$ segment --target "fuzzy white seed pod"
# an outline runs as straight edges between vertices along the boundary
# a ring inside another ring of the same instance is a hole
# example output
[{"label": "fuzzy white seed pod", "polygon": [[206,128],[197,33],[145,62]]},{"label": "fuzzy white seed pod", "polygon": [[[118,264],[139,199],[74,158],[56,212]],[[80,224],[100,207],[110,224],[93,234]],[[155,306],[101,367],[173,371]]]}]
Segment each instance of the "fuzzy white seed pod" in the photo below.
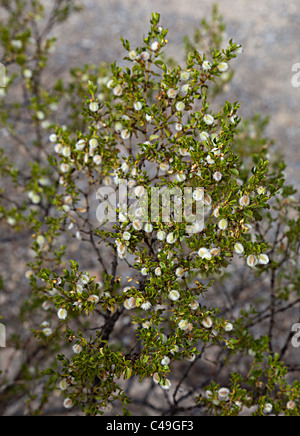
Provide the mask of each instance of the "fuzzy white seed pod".
[{"label": "fuzzy white seed pod", "polygon": [[157,373],[156,372],[153,376],[153,381],[155,384],[159,384],[160,380],[159,374]]},{"label": "fuzzy white seed pod", "polygon": [[177,95],[177,91],[175,89],[171,88],[167,91],[167,95],[169,99],[175,99]]},{"label": "fuzzy white seed pod", "polygon": [[199,134],[199,139],[200,137],[201,142],[207,141],[209,138],[210,137],[208,133],[204,131]]},{"label": "fuzzy white seed pod", "polygon": [[164,171],[168,171],[170,167],[169,164],[161,163],[160,166],[160,170],[166,172]]},{"label": "fuzzy white seed pod", "polygon": [[240,255],[241,254],[244,252],[244,248],[242,244],[240,243],[236,243],[234,247],[234,251],[238,254]]},{"label": "fuzzy white seed pod", "polygon": [[75,344],[72,348],[74,353],[76,354],[80,354],[82,350],[82,346],[78,344]]},{"label": "fuzzy white seed pod", "polygon": [[129,130],[127,129],[125,129],[121,131],[121,137],[124,141],[125,140],[129,139],[131,135]]},{"label": "fuzzy white seed pod", "polygon": [[220,230],[226,230],[228,226],[228,223],[226,219],[223,219],[219,221],[218,226]]},{"label": "fuzzy white seed pod", "polygon": [[228,401],[230,393],[230,390],[227,388],[221,388],[218,392],[218,397],[220,401]]},{"label": "fuzzy white seed pod", "polygon": [[63,403],[63,406],[67,409],[71,409],[73,406],[73,402],[70,398],[66,398]]},{"label": "fuzzy white seed pod", "polygon": [[125,299],[124,306],[127,311],[128,310],[134,309],[136,306],[136,299],[133,297],[130,298],[126,300]]},{"label": "fuzzy white seed pod", "polygon": [[198,252],[199,257],[203,258],[201,259],[211,260],[212,258],[212,256],[209,250],[208,249],[203,247],[204,248],[200,248]]},{"label": "fuzzy white seed pod", "polygon": [[182,331],[187,331],[188,329],[189,324],[188,320],[181,320],[178,325],[179,329],[184,330]]},{"label": "fuzzy white seed pod", "polygon": [[142,310],[147,311],[151,309],[152,305],[149,301],[144,302],[141,306],[141,309],[144,309]]},{"label": "fuzzy white seed pod", "polygon": [[155,41],[151,44],[151,50],[154,51],[158,51],[160,47],[160,46],[159,42]]},{"label": "fuzzy white seed pod", "polygon": [[78,151],[82,151],[85,147],[86,145],[86,141],[82,139],[80,140],[76,143],[76,146],[75,146]]},{"label": "fuzzy white seed pod", "polygon": [[177,238],[173,235],[175,234],[172,233],[168,234],[167,239],[166,239],[168,244],[174,244],[177,240]]},{"label": "fuzzy white seed pod", "polygon": [[240,198],[239,203],[241,207],[246,207],[250,205],[250,198],[246,195],[244,195]]},{"label": "fuzzy white seed pod", "polygon": [[162,360],[161,361],[161,365],[166,366],[164,365],[169,365],[171,361],[169,357],[168,356],[164,356]]},{"label": "fuzzy white seed pod", "polygon": [[150,223],[146,223],[144,229],[146,233],[151,233],[153,230],[153,225]]},{"label": "fuzzy white seed pod", "polygon": [[164,231],[159,231],[157,234],[157,239],[161,241],[164,241],[165,240],[167,235],[166,234]]},{"label": "fuzzy white seed pod", "polygon": [[140,221],[136,220],[132,223],[134,229],[138,231],[142,230],[142,225]]},{"label": "fuzzy white seed pod", "polygon": [[91,102],[89,106],[90,111],[95,113],[96,112],[99,110],[99,104],[96,102]]},{"label": "fuzzy white seed pod", "polygon": [[257,265],[258,261],[255,255],[249,255],[247,258],[247,265],[250,267],[255,267]]},{"label": "fuzzy white seed pod", "polygon": [[179,291],[175,290],[174,290],[170,291],[170,292],[168,296],[170,300],[175,301],[179,300],[180,296],[180,295]]},{"label": "fuzzy white seed pod", "polygon": [[135,196],[139,198],[144,196],[146,192],[146,189],[142,186],[137,186],[134,190],[134,192]]},{"label": "fuzzy white seed pod", "polygon": [[221,72],[226,72],[229,68],[228,64],[225,62],[221,62],[218,66],[218,70]]},{"label": "fuzzy white seed pod", "polygon": [[224,330],[227,332],[231,332],[233,329],[234,328],[232,323],[228,322],[227,321],[224,327]]},{"label": "fuzzy white seed pod", "polygon": [[208,328],[206,329],[211,329],[213,325],[213,322],[211,318],[209,317],[207,317],[203,319],[202,323],[203,327]]},{"label": "fuzzy white seed pod", "polygon": [[102,157],[100,155],[96,155],[93,157],[93,161],[96,165],[100,165],[102,162]]},{"label": "fuzzy white seed pod", "polygon": [[203,201],[204,199],[204,189],[202,188],[196,188],[193,193],[193,199],[198,202],[199,201]]},{"label": "fuzzy white seed pod", "polygon": [[181,101],[177,103],[176,106],[176,110],[179,112],[184,111],[185,107],[185,106],[184,102]]},{"label": "fuzzy white seed pod", "polygon": [[207,125],[211,125],[213,124],[215,120],[213,116],[211,114],[208,114],[204,115],[203,119],[204,121]]},{"label": "fuzzy white seed pod", "polygon": [[260,254],[258,259],[258,263],[261,265],[267,265],[269,262],[270,261],[268,255],[264,254]]},{"label": "fuzzy white seed pod", "polygon": [[58,310],[57,315],[60,320],[65,320],[67,318],[68,314],[68,312],[64,309],[62,308]]},{"label": "fuzzy white seed pod", "polygon": [[212,68],[212,66],[210,62],[206,60],[206,61],[203,62],[202,67],[203,71],[207,72],[208,71]]},{"label": "fuzzy white seed pod", "polygon": [[162,276],[162,271],[160,267],[157,267],[155,270],[155,275],[158,276]]},{"label": "fuzzy white seed pod", "polygon": [[142,103],[138,101],[139,102],[135,102],[134,104],[134,108],[136,111],[140,111],[143,107],[143,104]]},{"label": "fuzzy white seed pod", "polygon": [[221,173],[217,171],[217,173],[216,171],[213,175],[214,180],[218,181],[217,182],[221,181],[222,177],[223,177]]},{"label": "fuzzy white seed pod", "polygon": [[270,403],[266,403],[263,410],[263,413],[268,414],[270,414],[271,413],[273,409],[273,405]]},{"label": "fuzzy white seed pod", "polygon": [[48,328],[43,329],[42,332],[46,337],[50,337],[53,333],[52,329],[48,327]]}]

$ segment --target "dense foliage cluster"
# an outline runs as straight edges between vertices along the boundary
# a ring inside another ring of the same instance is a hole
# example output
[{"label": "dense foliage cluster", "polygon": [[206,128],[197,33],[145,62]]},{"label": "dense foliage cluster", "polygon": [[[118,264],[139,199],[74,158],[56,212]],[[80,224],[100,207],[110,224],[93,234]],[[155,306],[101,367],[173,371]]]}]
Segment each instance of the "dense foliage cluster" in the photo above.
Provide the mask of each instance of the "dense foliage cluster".
[{"label": "dense foliage cluster", "polygon": [[[282,341],[276,332],[282,316],[297,313],[299,302],[299,208],[294,188],[284,185],[284,164],[274,156],[272,145],[264,136],[265,120],[258,116],[242,122],[237,101],[220,104],[223,90],[232,79],[232,60],[242,52],[241,46],[232,41],[223,49],[224,24],[215,7],[211,24],[204,20],[193,41],[186,37],[186,60],[182,66],[166,60],[167,30],[161,26],[159,13],[152,14],[150,30],[138,48],[132,48],[128,40],[122,40],[126,56],[122,65],[86,66],[72,70],[68,81],[47,82],[47,64],[56,40],[49,36],[54,25],[67,19],[79,6],[69,0],[56,0],[52,10],[45,9],[42,1],[0,1],[6,17],[0,24],[0,39],[4,54],[2,62],[7,68],[6,87],[1,90],[0,112],[5,140],[0,156],[1,189],[0,196],[1,227],[7,235],[1,242],[27,244],[27,232],[33,240],[26,273],[28,292],[20,306],[22,329],[9,339],[10,346],[24,351],[24,359],[14,383],[2,381],[1,402],[8,407],[11,401],[27,397],[26,413],[41,414],[57,402],[73,412],[94,415],[108,413],[134,413],[134,404],[172,415],[180,412],[230,416],[242,413],[299,415],[300,384],[294,376],[300,368],[288,359],[293,334],[289,323]],[[158,408],[149,399],[153,390],[167,391]],[[139,401],[131,392],[139,383],[145,395]]]}]

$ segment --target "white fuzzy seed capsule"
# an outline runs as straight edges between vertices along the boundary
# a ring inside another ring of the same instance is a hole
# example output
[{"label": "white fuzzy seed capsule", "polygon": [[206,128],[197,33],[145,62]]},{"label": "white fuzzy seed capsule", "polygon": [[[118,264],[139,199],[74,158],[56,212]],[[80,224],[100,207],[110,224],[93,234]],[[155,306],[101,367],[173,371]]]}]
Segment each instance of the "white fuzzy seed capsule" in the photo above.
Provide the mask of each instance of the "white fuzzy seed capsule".
[{"label": "white fuzzy seed capsule", "polygon": [[135,196],[141,198],[139,197],[143,197],[146,191],[144,187],[142,186],[137,186],[134,190]]},{"label": "white fuzzy seed capsule", "polygon": [[204,199],[204,189],[202,188],[196,188],[194,192],[193,193],[193,199],[198,202],[199,201],[203,201]]},{"label": "white fuzzy seed capsule", "polygon": [[166,172],[164,171],[168,171],[170,167],[168,164],[161,163],[160,166],[160,170]]},{"label": "white fuzzy seed capsule", "polygon": [[214,117],[212,115],[208,114],[204,115],[203,119],[206,124],[208,125],[212,125],[214,122]]},{"label": "white fuzzy seed capsule", "polygon": [[162,271],[160,267],[157,267],[155,270],[155,275],[159,277],[160,276],[162,276]]},{"label": "white fuzzy seed capsule", "polygon": [[100,155],[96,155],[93,157],[93,161],[96,165],[100,165],[102,162],[102,157]]},{"label": "white fuzzy seed capsule", "polygon": [[130,131],[127,129],[125,129],[121,131],[121,138],[124,140],[126,140],[130,138]]},{"label": "white fuzzy seed capsule", "polygon": [[167,243],[172,244],[174,244],[177,240],[177,238],[173,235],[175,234],[172,233],[168,234],[167,239]]},{"label": "white fuzzy seed capsule", "polygon": [[99,110],[99,104],[95,102],[91,102],[89,106],[89,109],[93,112],[95,113],[96,112]]},{"label": "white fuzzy seed capsule", "polygon": [[176,106],[176,110],[179,112],[183,111],[185,109],[185,105],[184,102],[181,101],[177,103]]},{"label": "white fuzzy seed capsule", "polygon": [[79,140],[76,144],[76,146],[75,146],[78,151],[82,151],[85,148],[86,144],[85,140],[81,139],[83,140]]},{"label": "white fuzzy seed capsule", "polygon": [[118,97],[122,95],[123,91],[122,86],[118,86],[113,89],[113,94]]},{"label": "white fuzzy seed capsule", "polygon": [[217,182],[221,181],[222,177],[223,177],[221,173],[217,171],[217,173],[216,171],[213,175],[214,180],[218,181]]},{"label": "white fuzzy seed capsule", "polygon": [[58,310],[57,315],[60,320],[64,320],[66,319],[68,314],[66,310],[62,308]]},{"label": "white fuzzy seed capsule", "polygon": [[82,346],[78,344],[75,344],[72,348],[74,353],[76,354],[80,354],[82,350]]},{"label": "white fuzzy seed capsule", "polygon": [[218,392],[218,397],[220,401],[228,401],[230,393],[230,390],[226,388],[221,388]]},{"label": "white fuzzy seed capsule", "polygon": [[198,252],[199,257],[203,258],[201,259],[211,260],[212,258],[212,256],[208,249],[203,247],[204,248],[200,248]]},{"label": "white fuzzy seed capsule", "polygon": [[228,226],[228,223],[226,219],[223,219],[219,221],[218,226],[220,230],[226,230]]},{"label": "white fuzzy seed capsule", "polygon": [[206,61],[203,62],[202,67],[203,71],[207,72],[208,71],[212,68],[212,66],[210,62],[206,60]]},{"label": "white fuzzy seed capsule", "polygon": [[171,387],[171,383],[169,379],[165,379],[164,381],[160,383],[161,386],[163,390],[169,390]]},{"label": "white fuzzy seed capsule", "polygon": [[168,356],[164,356],[162,360],[161,361],[161,365],[166,366],[164,365],[169,365],[171,361],[169,357]]},{"label": "white fuzzy seed capsule", "polygon": [[73,407],[73,403],[71,399],[70,398],[66,398],[63,403],[63,406],[67,409],[71,409]]},{"label": "white fuzzy seed capsule", "polygon": [[89,145],[91,149],[95,149],[97,148],[99,144],[97,139],[96,138],[92,138],[89,142]]},{"label": "white fuzzy seed capsule", "polygon": [[178,278],[180,278],[184,276],[185,272],[186,271],[182,268],[180,267],[178,268],[177,268],[175,273]]},{"label": "white fuzzy seed capsule", "polygon": [[135,220],[135,222],[134,220],[132,224],[134,228],[134,229],[138,231],[142,230],[142,225],[140,221]]},{"label": "white fuzzy seed capsule", "polygon": [[185,71],[180,74],[180,78],[182,81],[186,81],[189,80],[190,76],[190,73],[186,71]]},{"label": "white fuzzy seed capsule", "polygon": [[144,229],[146,233],[151,233],[153,230],[153,225],[150,223],[146,223]]},{"label": "white fuzzy seed capsule", "polygon": [[124,232],[123,234],[123,238],[125,241],[129,241],[131,238],[131,234],[128,232]]},{"label": "white fuzzy seed capsule", "polygon": [[136,111],[140,111],[141,110],[143,106],[141,102],[137,101],[139,102],[135,102],[134,104],[134,108]]},{"label": "white fuzzy seed capsule", "polygon": [[70,170],[70,166],[67,164],[64,163],[60,165],[60,168],[61,172],[66,173]]},{"label": "white fuzzy seed capsule", "polygon": [[221,62],[218,66],[218,70],[221,72],[225,72],[227,71],[229,67],[227,63],[225,62]]},{"label": "white fuzzy seed capsule", "polygon": [[260,254],[258,259],[258,263],[261,265],[267,265],[269,263],[269,259],[268,255],[264,254]]},{"label": "white fuzzy seed capsule", "polygon": [[207,132],[204,131],[200,133],[199,136],[200,140],[203,142],[208,140],[210,136],[209,135]]},{"label": "white fuzzy seed capsule", "polygon": [[153,381],[155,384],[159,384],[160,380],[158,372],[157,374],[156,372],[153,376]]},{"label": "white fuzzy seed capsule", "polygon": [[165,240],[167,235],[166,234],[164,231],[159,231],[157,234],[157,239],[161,241],[164,241]]},{"label": "white fuzzy seed capsule", "polygon": [[246,195],[244,195],[240,198],[239,203],[241,207],[246,207],[250,205],[250,198]]},{"label": "white fuzzy seed capsule", "polygon": [[51,143],[56,143],[58,140],[58,138],[56,134],[51,134],[53,135],[50,135],[49,139]]},{"label": "white fuzzy seed capsule", "polygon": [[175,301],[179,300],[180,296],[180,295],[179,291],[175,290],[174,290],[170,291],[170,292],[168,296],[170,300]]},{"label": "white fuzzy seed capsule", "polygon": [[244,248],[242,244],[240,243],[236,243],[234,247],[234,251],[238,254],[242,254],[244,252]]},{"label": "white fuzzy seed capsule", "polygon": [[272,404],[270,403],[266,403],[264,408],[263,413],[268,414],[270,414],[272,412],[273,408]]},{"label": "white fuzzy seed capsule", "polygon": [[250,255],[249,257],[248,255],[247,261],[247,265],[250,267],[255,267],[257,265],[258,261],[255,255]]},{"label": "white fuzzy seed capsule", "polygon": [[159,50],[160,46],[160,44],[156,41],[154,41],[151,46],[151,50],[154,51],[155,51]]},{"label": "white fuzzy seed capsule", "polygon": [[133,50],[129,52],[129,57],[131,61],[132,59],[132,61],[136,59],[137,57],[137,52],[134,50]]},{"label": "white fuzzy seed capsule", "polygon": [[124,306],[127,311],[128,310],[134,309],[136,306],[136,299],[133,297],[130,298],[126,300],[125,299]]},{"label": "white fuzzy seed capsule", "polygon": [[177,95],[177,91],[175,89],[171,88],[167,91],[167,95],[169,99],[175,99]]},{"label": "white fuzzy seed capsule", "polygon": [[213,322],[211,318],[209,317],[207,317],[203,319],[202,324],[205,328],[210,329],[212,328]]},{"label": "white fuzzy seed capsule", "polygon": [[226,322],[225,327],[224,325],[224,330],[227,332],[231,332],[233,329],[233,324],[229,322]]}]

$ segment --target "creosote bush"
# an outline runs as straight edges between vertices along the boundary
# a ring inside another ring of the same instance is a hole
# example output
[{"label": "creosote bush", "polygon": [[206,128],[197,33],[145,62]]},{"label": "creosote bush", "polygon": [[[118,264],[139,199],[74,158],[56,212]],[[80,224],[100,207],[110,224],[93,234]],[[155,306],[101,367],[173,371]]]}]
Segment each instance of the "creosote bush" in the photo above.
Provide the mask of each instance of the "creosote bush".
[{"label": "creosote bush", "polygon": [[[2,61],[8,67],[7,87],[2,90],[1,119],[7,138],[19,151],[21,158],[8,146],[1,149],[0,170],[5,188],[0,195],[1,226],[10,234],[7,244],[28,233],[33,239],[26,275],[30,289],[20,308],[23,330],[10,339],[10,346],[24,351],[24,360],[14,383],[8,381],[1,393],[1,402],[8,407],[12,400],[27,398],[26,414],[43,414],[55,403],[77,414],[135,413],[135,406],[169,415],[190,414],[236,416],[242,413],[299,415],[300,386],[295,376],[300,367],[289,361],[290,325],[281,344],[276,333],[280,316],[298,308],[300,275],[298,268],[299,205],[292,187],[284,185],[284,165],[264,136],[265,120],[258,116],[244,122],[240,119],[238,102],[216,103],[214,99],[233,78],[232,62],[241,52],[241,46],[231,40],[226,48],[222,48],[225,25],[214,7],[212,23],[204,20],[193,41],[185,38],[186,60],[183,66],[166,60],[167,30],[161,26],[159,13],[152,14],[150,30],[139,47],[133,49],[128,40],[122,40],[126,56],[122,65],[85,66],[71,71],[70,80],[45,83],[43,79],[55,40],[47,36],[54,25],[65,20],[78,6],[68,0],[58,0],[53,11],[46,11],[41,2],[1,2],[8,19],[1,23],[0,38],[5,54]],[[136,397],[135,386],[140,384],[144,397]],[[153,392],[159,399],[159,407],[150,398]]]}]

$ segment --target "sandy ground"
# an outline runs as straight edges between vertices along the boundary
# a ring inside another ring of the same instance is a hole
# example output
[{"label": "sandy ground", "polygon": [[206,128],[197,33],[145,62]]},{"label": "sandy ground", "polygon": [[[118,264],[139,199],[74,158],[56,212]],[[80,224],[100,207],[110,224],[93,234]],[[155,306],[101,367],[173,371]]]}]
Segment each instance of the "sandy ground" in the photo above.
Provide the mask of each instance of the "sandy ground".
[{"label": "sandy ground", "polygon": [[[241,101],[241,116],[249,116],[256,112],[271,116],[271,121],[268,132],[276,141],[285,154],[289,165],[287,171],[288,180],[299,185],[300,154],[298,150],[298,140],[300,129],[300,88],[292,87],[292,66],[300,61],[300,0],[219,0],[219,8],[227,24],[227,40],[231,39],[243,45],[244,51],[234,63],[236,74],[234,81],[224,98],[233,101]],[[65,71],[66,65],[76,66],[80,63],[93,63],[98,64],[102,61],[111,62],[116,59],[122,60],[124,53],[120,39],[121,35],[131,41],[133,47],[139,46],[143,35],[148,31],[151,12],[160,12],[162,26],[169,29],[167,55],[177,58],[182,46],[182,39],[185,34],[191,36],[203,17],[209,16],[213,2],[209,0],[170,0],[166,2],[159,0],[144,0],[139,2],[132,0],[83,0],[85,11],[81,14],[72,18],[69,23],[58,30],[57,35],[60,39],[55,56],[55,68],[57,72]]]}]

